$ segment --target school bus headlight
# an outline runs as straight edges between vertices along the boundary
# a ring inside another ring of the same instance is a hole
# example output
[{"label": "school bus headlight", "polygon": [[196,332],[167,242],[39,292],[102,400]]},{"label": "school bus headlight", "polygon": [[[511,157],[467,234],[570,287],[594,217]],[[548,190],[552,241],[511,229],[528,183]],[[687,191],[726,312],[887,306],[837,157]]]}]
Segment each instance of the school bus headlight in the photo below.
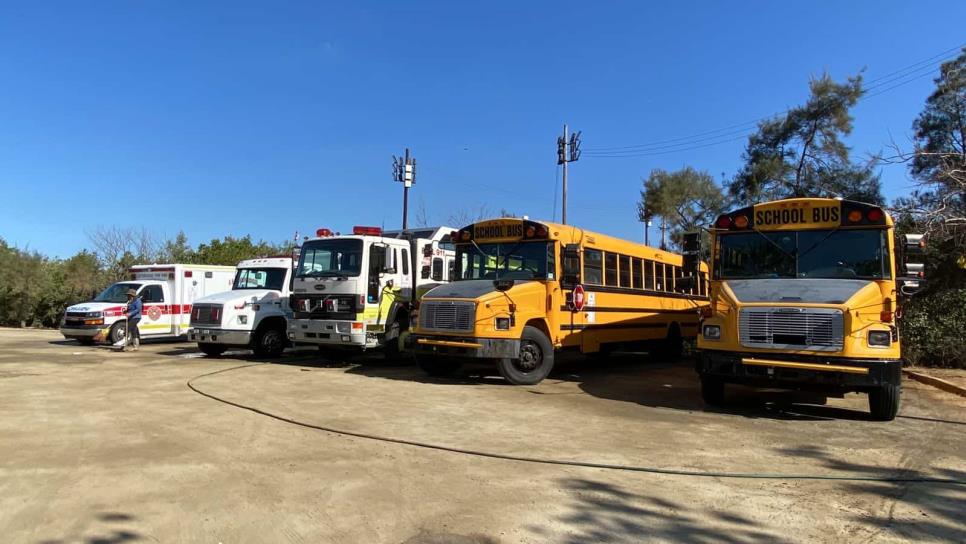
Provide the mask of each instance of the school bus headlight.
[{"label": "school bus headlight", "polygon": [[721,330],[720,326],[716,325],[703,325],[703,335],[705,339],[714,340],[720,339],[721,335]]},{"label": "school bus headlight", "polygon": [[499,317],[495,319],[495,330],[510,330],[510,317]]},{"label": "school bus headlight", "polygon": [[870,331],[868,334],[868,343],[870,346],[887,347],[891,344],[891,331]]}]

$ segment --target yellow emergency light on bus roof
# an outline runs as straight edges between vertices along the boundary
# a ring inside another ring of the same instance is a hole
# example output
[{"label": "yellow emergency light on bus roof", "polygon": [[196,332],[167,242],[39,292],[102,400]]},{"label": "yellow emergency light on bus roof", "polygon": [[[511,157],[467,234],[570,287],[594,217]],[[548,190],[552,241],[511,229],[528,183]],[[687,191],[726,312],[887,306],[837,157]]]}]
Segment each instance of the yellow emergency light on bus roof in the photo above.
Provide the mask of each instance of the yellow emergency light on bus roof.
[{"label": "yellow emergency light on bus roof", "polygon": [[714,224],[715,230],[742,230],[752,228],[758,230],[779,230],[824,229],[858,226],[883,226],[887,224],[885,211],[876,206],[858,202],[819,198],[801,198],[755,205],[719,216]]}]

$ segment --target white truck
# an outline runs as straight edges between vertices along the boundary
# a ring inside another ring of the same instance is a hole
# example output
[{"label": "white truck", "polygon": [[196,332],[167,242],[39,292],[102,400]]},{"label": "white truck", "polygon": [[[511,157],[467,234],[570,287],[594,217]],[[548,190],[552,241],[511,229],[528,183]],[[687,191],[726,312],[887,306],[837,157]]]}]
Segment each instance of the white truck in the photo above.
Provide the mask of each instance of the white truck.
[{"label": "white truck", "polygon": [[191,328],[188,333],[189,339],[197,343],[200,350],[210,356],[217,356],[230,348],[252,349],[256,355],[272,357],[280,355],[288,343],[286,334],[289,310],[288,301],[293,262],[291,256],[279,256],[241,261],[238,265],[232,289],[196,300],[191,313]]},{"label": "white truck", "polygon": [[356,226],[352,235],[335,235],[328,229],[318,229],[316,238],[307,240],[303,243],[295,273],[290,303],[295,317],[289,321],[288,337],[293,343],[318,345],[321,350],[334,349],[365,350],[383,346],[388,359],[397,357],[404,348],[415,300],[425,291],[448,280],[455,269],[455,253],[449,236],[455,229],[444,227],[421,228],[404,231],[383,231],[376,227]]},{"label": "white truck", "polygon": [[132,279],[112,284],[91,301],[68,307],[62,320],[60,331],[65,337],[87,345],[100,341],[115,343],[126,337],[127,324],[124,315],[128,290],[134,289],[141,299],[143,306],[139,329],[142,339],[184,337],[189,327],[189,318],[194,301],[206,295],[231,288],[236,267],[222,266],[176,264],[134,265],[128,270]]}]

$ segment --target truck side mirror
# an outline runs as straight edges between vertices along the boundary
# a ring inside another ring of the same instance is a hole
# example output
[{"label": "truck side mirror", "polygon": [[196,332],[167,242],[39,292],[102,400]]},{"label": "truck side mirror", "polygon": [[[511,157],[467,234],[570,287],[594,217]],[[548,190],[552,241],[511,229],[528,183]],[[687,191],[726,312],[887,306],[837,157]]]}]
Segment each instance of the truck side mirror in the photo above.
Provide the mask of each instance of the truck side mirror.
[{"label": "truck side mirror", "polygon": [[572,289],[581,282],[580,248],[579,244],[569,244],[563,247],[562,256],[562,268],[561,287],[566,290]]}]

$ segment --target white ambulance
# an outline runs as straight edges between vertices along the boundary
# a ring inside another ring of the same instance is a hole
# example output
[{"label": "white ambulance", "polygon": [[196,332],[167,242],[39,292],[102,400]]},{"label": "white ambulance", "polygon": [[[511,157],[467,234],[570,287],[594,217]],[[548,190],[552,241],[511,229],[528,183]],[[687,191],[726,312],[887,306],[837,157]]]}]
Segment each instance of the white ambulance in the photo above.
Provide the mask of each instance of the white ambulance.
[{"label": "white ambulance", "polygon": [[436,227],[384,232],[377,227],[356,226],[351,235],[335,235],[328,229],[318,229],[316,238],[303,242],[289,302],[295,317],[289,321],[289,341],[301,344],[316,344],[321,349],[333,348],[363,350],[384,346],[387,358],[394,358],[403,350],[415,301],[418,295],[439,284],[448,281],[455,268],[455,253],[450,239],[452,227]]},{"label": "white ambulance", "polygon": [[141,299],[143,306],[139,329],[142,339],[183,337],[187,333],[193,303],[196,299],[231,288],[235,273],[235,266],[173,264],[135,265],[129,269],[131,280],[114,283],[102,292],[92,301],[68,307],[61,324],[60,331],[66,338],[78,340],[82,344],[92,344],[98,341],[117,342],[126,336],[126,323],[124,312],[127,300],[126,294],[129,289],[135,290]]},{"label": "white ambulance", "polygon": [[281,354],[288,343],[286,335],[287,319],[291,313],[288,304],[292,266],[291,255],[241,261],[237,266],[237,273],[231,290],[197,299],[193,306],[191,316],[191,328],[188,333],[189,339],[197,343],[200,350],[210,356],[218,356],[231,347],[252,349],[256,355],[273,357]]}]

